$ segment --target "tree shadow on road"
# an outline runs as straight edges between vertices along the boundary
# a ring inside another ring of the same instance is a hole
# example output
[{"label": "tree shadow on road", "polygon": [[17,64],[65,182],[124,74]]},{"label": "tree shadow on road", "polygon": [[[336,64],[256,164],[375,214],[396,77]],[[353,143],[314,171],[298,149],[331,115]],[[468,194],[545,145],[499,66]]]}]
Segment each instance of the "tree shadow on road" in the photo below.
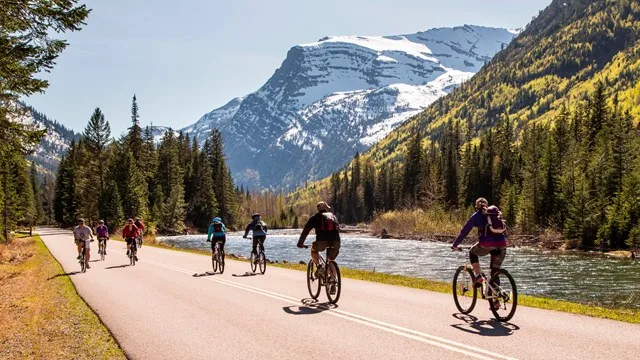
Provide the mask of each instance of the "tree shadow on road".
[{"label": "tree shadow on road", "polygon": [[328,310],[334,309],[338,307],[338,305],[329,303],[327,302],[321,303],[314,299],[309,298],[301,299],[302,306],[289,306],[283,307],[283,311],[288,314],[293,315],[309,315],[318,314]]},{"label": "tree shadow on road", "polygon": [[451,324],[452,327],[465,332],[482,336],[510,336],[516,331],[520,329],[518,325],[506,322],[501,322],[495,319],[478,321],[478,319],[474,316],[458,313],[451,315],[457,319],[465,322],[462,324]]},{"label": "tree shadow on road", "polygon": [[47,280],[51,280],[56,278],[66,276],[70,276],[75,275],[81,273],[80,271],[73,271],[73,272],[57,274],[48,278]]},{"label": "tree shadow on road", "polygon": [[127,264],[123,264],[121,265],[117,265],[113,266],[105,267],[105,269],[113,269],[129,267],[131,265]]}]

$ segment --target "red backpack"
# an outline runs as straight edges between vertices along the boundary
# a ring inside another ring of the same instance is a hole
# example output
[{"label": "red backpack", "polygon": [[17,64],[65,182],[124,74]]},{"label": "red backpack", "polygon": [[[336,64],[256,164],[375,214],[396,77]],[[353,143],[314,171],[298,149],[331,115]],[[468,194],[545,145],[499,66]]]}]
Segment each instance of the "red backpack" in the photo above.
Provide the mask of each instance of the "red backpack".
[{"label": "red backpack", "polygon": [[336,217],[333,213],[328,212],[324,212],[323,214],[322,212],[323,217],[321,226],[319,230],[324,231],[339,231],[339,223]]}]

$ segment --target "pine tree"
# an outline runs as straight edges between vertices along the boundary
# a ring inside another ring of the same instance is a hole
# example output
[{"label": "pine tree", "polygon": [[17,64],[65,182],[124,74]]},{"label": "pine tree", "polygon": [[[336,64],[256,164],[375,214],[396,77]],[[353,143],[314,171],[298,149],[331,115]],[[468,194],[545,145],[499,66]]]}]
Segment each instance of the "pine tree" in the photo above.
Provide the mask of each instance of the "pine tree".
[{"label": "pine tree", "polygon": [[162,207],[159,226],[166,231],[180,231],[184,228],[185,210],[186,206],[184,198],[184,182],[183,171],[180,161],[180,144],[174,136],[173,131],[169,130],[165,134],[159,147],[158,152],[158,163],[159,161],[158,174],[159,178],[164,200]]},{"label": "pine tree", "polygon": [[76,187],[76,158],[77,146],[75,141],[72,141],[66,156],[62,158],[59,164],[58,171],[56,178],[54,197],[54,209],[55,219],[57,223],[65,227],[73,225],[78,217],[78,203]]},{"label": "pine tree", "polygon": [[351,221],[356,223],[362,221],[363,216],[362,211],[362,195],[361,197],[362,189],[362,181],[361,160],[360,155],[357,151],[352,161],[351,174],[351,179],[349,191],[348,202]]},{"label": "pine tree", "polygon": [[108,144],[110,140],[111,132],[109,123],[105,119],[104,115],[100,109],[96,107],[83,133],[85,144],[91,156],[89,164],[88,164],[90,171],[87,175],[97,174],[98,178],[98,185],[97,189],[100,195],[104,191],[105,183],[105,165],[107,161],[106,150]]},{"label": "pine tree", "polygon": [[189,217],[194,226],[204,230],[208,226],[210,221],[218,211],[218,207],[213,188],[213,181],[210,164],[205,153],[203,152],[198,154],[198,158],[194,164],[194,176],[192,181],[195,189],[198,189],[197,196],[192,196],[189,205],[191,212]]},{"label": "pine tree", "polygon": [[108,178],[106,180],[105,189],[102,193],[100,199],[100,218],[105,221],[105,222],[112,232],[116,230],[122,222],[124,215],[121,204],[122,200],[119,193],[117,184],[115,180]]},{"label": "pine tree", "polygon": [[421,169],[422,161],[421,157],[422,155],[421,136],[420,132],[415,132],[412,137],[407,147],[404,160],[403,186],[402,189],[403,197],[406,202],[408,207],[415,207],[417,203],[422,170]]},{"label": "pine tree", "polygon": [[522,154],[524,163],[523,174],[523,188],[522,192],[523,198],[522,204],[523,216],[521,220],[521,225],[525,231],[533,231],[541,221],[543,215],[542,198],[542,185],[543,181],[542,174],[542,161],[543,147],[545,135],[544,130],[539,125],[533,124],[525,128],[522,139]]},{"label": "pine tree", "polygon": [[147,186],[143,174],[136,165],[132,152],[128,147],[123,150],[120,166],[121,166],[120,172],[124,175],[122,185],[118,187],[119,194],[122,200],[122,206],[124,214],[127,218],[136,217],[146,218],[147,212]]},{"label": "pine tree", "polygon": [[128,147],[132,153],[134,158],[136,167],[144,167],[145,162],[143,160],[141,156],[143,155],[143,147],[144,143],[142,137],[142,129],[140,125],[139,114],[139,110],[135,93],[132,100],[131,114],[132,126],[128,128],[127,143]]},{"label": "pine tree", "polygon": [[50,225],[54,224],[54,203],[55,185],[55,181],[49,174],[45,174],[43,178],[42,185],[42,203],[44,211],[44,223]]},{"label": "pine tree", "polygon": [[599,81],[596,86],[595,92],[590,99],[588,110],[589,110],[588,116],[587,139],[589,146],[589,150],[593,151],[596,145],[596,138],[607,121],[608,111],[606,101],[605,91],[603,82]]},{"label": "pine tree", "polygon": [[44,210],[43,208],[42,193],[40,183],[35,165],[35,163],[31,162],[30,169],[30,180],[33,196],[33,208],[34,217],[31,223],[33,225],[42,224],[45,220]]},{"label": "pine tree", "polygon": [[380,212],[384,212],[391,209],[387,209],[388,185],[389,187],[388,176],[388,164],[384,164],[378,172],[376,181],[375,182],[375,195],[374,193],[375,201],[375,211]]},{"label": "pine tree", "polygon": [[373,164],[368,157],[364,164],[363,187],[363,194],[364,216],[363,220],[368,221],[372,219],[374,214],[375,208],[375,169]]}]

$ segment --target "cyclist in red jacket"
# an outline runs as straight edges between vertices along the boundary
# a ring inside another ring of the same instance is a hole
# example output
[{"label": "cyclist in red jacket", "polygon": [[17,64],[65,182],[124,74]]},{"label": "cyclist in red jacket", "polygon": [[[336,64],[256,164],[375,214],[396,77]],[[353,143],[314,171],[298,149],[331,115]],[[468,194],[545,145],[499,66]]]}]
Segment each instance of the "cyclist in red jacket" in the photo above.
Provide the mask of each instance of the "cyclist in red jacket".
[{"label": "cyclist in red jacket", "polygon": [[[134,224],[133,219],[127,219],[127,223],[123,229],[122,234],[123,238],[126,242],[127,246],[127,255],[129,255],[131,250],[137,250],[136,241],[137,237],[140,236],[140,231]],[[137,256],[135,256],[135,260],[138,261]]]}]

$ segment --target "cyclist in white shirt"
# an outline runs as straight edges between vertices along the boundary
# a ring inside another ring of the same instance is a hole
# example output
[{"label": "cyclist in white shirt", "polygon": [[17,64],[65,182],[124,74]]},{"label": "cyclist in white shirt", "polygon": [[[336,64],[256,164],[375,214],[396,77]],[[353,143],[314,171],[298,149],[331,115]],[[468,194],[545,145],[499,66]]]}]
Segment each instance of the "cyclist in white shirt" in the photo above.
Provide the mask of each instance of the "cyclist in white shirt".
[{"label": "cyclist in white shirt", "polygon": [[74,228],[73,233],[75,242],[77,246],[78,254],[77,259],[81,259],[82,245],[84,241],[85,247],[85,253],[87,264],[87,268],[90,268],[89,264],[90,256],[90,242],[93,241],[93,233],[90,227],[84,225],[84,219],[80,218],[78,221],[78,225]]}]

